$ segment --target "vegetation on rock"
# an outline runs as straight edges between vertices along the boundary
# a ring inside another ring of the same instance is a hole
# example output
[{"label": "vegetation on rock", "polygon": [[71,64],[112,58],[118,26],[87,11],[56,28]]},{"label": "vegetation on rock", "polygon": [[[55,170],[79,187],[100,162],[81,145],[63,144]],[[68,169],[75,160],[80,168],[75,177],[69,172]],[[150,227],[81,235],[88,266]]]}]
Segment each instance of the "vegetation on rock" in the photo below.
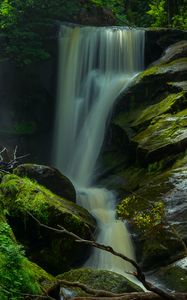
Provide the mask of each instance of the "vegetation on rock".
[{"label": "vegetation on rock", "polygon": [[[118,293],[132,292],[137,291],[141,291],[142,289],[138,286],[121,275],[110,271],[102,270],[96,270],[88,268],[83,268],[79,269],[75,269],[58,276],[57,278],[62,280],[65,279],[65,280],[83,283],[90,287],[94,289],[101,290],[109,291],[117,294]],[[88,294],[83,291],[79,288],[73,288],[72,286],[71,291],[73,292],[74,296],[88,296]]]},{"label": "vegetation on rock", "polygon": [[[45,188],[27,178],[22,178],[13,174],[8,174],[3,177],[0,187],[1,191],[1,203],[8,214],[8,218],[17,238],[22,244],[26,246],[29,257],[51,273],[59,273],[64,271],[74,263],[79,261],[85,257],[86,248],[75,243],[72,239],[65,235],[60,236],[47,231],[48,230],[41,230],[40,227],[29,214],[31,214],[40,221],[51,226],[61,225],[78,234],[85,238],[89,238],[91,234],[95,229],[95,222],[92,216],[84,209],[72,202],[57,196]],[[69,250],[73,248],[74,249],[73,253]]]},{"label": "vegetation on rock", "polygon": [[[187,229],[185,221],[187,215],[186,202],[187,183],[186,178],[186,152],[187,134],[186,111],[187,104],[186,91],[186,83],[185,79],[187,69],[185,56],[186,44],[181,42],[183,49],[177,52],[179,44],[174,45],[168,49],[162,58],[152,66],[140,74],[135,83],[123,97],[119,101],[112,121],[115,125],[120,127],[128,137],[127,145],[131,146],[131,152],[118,148],[126,158],[123,165],[114,167],[113,171],[115,175],[111,174],[111,178],[108,183],[108,187],[117,174],[120,180],[120,186],[113,181],[112,188],[118,190],[123,200],[117,207],[117,212],[120,217],[129,221],[134,235],[137,248],[138,258],[144,268],[151,269],[159,265],[164,265],[186,255],[185,246],[187,239]],[[115,159],[115,151],[111,155],[111,160]],[[177,49],[174,53],[172,49]]]}]

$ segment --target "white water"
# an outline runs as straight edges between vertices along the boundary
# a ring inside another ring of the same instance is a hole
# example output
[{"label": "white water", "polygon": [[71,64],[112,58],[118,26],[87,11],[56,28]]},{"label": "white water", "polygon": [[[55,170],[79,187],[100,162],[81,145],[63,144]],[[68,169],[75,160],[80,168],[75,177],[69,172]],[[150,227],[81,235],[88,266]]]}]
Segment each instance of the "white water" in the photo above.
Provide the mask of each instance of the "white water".
[{"label": "white water", "polygon": [[[117,97],[132,81],[134,77],[143,67],[144,43],[144,32],[141,30],[131,30],[116,28],[76,27],[62,26],[59,41],[59,66],[57,103],[54,146],[54,165],[58,168],[73,181],[77,191],[78,203],[90,211],[95,217],[98,223],[99,229],[98,242],[112,246],[115,250],[122,253],[131,258],[135,259],[131,239],[123,222],[115,219],[115,195],[110,191],[93,187],[91,186],[95,175],[96,163],[98,157],[101,150],[107,123],[113,105]],[[85,265],[92,267],[110,270],[120,273],[126,276],[125,271],[133,271],[132,267],[121,259],[114,256],[101,250],[95,249]]]}]

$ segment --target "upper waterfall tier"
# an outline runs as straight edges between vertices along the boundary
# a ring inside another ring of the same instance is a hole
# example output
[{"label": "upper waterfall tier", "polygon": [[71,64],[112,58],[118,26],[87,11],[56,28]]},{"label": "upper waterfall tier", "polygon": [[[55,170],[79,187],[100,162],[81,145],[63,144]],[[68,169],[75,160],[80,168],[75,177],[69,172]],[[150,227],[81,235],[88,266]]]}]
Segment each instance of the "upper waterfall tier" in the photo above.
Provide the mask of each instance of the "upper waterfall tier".
[{"label": "upper waterfall tier", "polygon": [[55,128],[55,139],[54,164],[59,168],[79,186],[89,186],[92,180],[92,177],[96,163],[103,141],[106,123],[113,104],[120,92],[128,86],[134,76],[143,68],[144,54],[144,30],[115,28],[79,27],[71,27],[63,25],[60,31],[59,69],[57,99],[58,97]]}]

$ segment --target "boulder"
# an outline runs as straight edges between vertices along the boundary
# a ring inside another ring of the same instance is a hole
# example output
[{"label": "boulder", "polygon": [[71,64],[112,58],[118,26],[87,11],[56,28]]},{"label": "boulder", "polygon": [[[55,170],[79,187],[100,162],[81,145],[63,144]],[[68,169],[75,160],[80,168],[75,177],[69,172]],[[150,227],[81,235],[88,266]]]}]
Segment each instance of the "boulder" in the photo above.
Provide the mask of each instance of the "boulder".
[{"label": "boulder", "polygon": [[[63,280],[82,283],[93,289],[103,290],[115,293],[126,293],[142,291],[142,289],[136,284],[132,282],[125,277],[119,274],[109,271],[103,270],[99,270],[88,268],[82,268],[78,269],[75,269],[58,276],[57,278]],[[73,287],[67,286],[63,283],[61,286],[62,290],[64,288],[68,289],[71,294],[75,297],[88,296],[86,292],[79,288],[75,288]]]},{"label": "boulder", "polygon": [[167,288],[168,290],[173,292],[176,291],[180,292],[185,293],[187,292],[187,258],[185,258],[179,260],[172,264],[162,268],[153,273],[152,278],[153,280],[158,282],[158,280],[162,288],[166,289]]},{"label": "boulder", "polygon": [[14,174],[8,174],[3,177],[0,187],[1,191],[1,203],[8,213],[9,215],[9,222],[15,233],[16,237],[26,248],[26,252],[28,257],[49,272],[53,274],[61,273],[69,268],[73,265],[80,263],[81,260],[85,259],[88,251],[88,247],[77,243],[70,237],[66,234],[60,234],[47,228],[41,227],[36,220],[37,219],[42,223],[52,227],[62,226],[86,239],[91,239],[91,235],[95,230],[95,221],[91,215],[84,209],[74,203],[56,195],[45,188],[27,178],[22,178]]},{"label": "boulder", "polygon": [[67,199],[75,202],[76,200],[76,192],[74,187],[70,180],[64,175],[60,173],[57,169],[48,166],[35,164],[22,164],[18,166],[18,167],[14,169],[14,174],[15,174],[22,177],[27,177],[35,180],[40,184],[46,187],[46,188],[50,190],[57,195],[61,196]]}]

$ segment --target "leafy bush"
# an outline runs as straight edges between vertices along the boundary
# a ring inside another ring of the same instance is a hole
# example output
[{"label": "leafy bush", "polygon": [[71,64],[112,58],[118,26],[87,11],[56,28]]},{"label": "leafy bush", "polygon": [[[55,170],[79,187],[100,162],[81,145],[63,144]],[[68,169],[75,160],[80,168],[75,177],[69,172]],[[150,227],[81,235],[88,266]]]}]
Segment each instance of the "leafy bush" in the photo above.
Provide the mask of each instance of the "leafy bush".
[{"label": "leafy bush", "polygon": [[148,14],[153,17],[154,22],[152,23],[152,27],[161,27],[167,25],[167,13],[165,9],[166,0],[157,0],[155,1],[151,1],[153,2],[149,4],[150,8],[151,9],[147,11],[147,15]]},{"label": "leafy bush", "polygon": [[0,300],[14,300],[23,299],[23,293],[37,294],[41,294],[41,290],[39,285],[36,281],[34,272],[29,268],[28,261],[24,256],[24,252],[21,246],[16,243],[13,236],[11,229],[7,223],[1,220],[0,223]]},{"label": "leafy bush", "polygon": [[162,201],[158,201],[152,204],[147,205],[147,203],[144,203],[143,200],[134,195],[126,198],[118,205],[117,210],[118,216],[124,219],[130,219],[134,224],[137,228],[144,232],[152,231],[152,229],[157,228],[157,226],[162,224],[164,220],[165,213],[165,209],[164,205]]}]

